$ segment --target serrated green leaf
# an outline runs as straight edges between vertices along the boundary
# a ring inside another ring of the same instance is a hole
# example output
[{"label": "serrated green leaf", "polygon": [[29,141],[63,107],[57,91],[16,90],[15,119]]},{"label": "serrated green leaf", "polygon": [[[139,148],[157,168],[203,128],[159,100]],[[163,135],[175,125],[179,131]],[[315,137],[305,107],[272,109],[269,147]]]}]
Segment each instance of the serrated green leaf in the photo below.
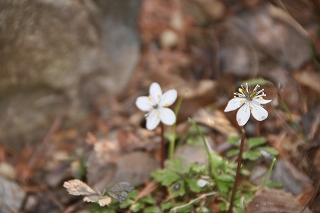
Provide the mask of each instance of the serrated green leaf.
[{"label": "serrated green leaf", "polygon": [[194,174],[203,175],[208,174],[208,170],[206,165],[205,164],[201,164],[194,163],[190,164],[189,171],[188,173],[190,174]]},{"label": "serrated green leaf", "polygon": [[243,154],[243,159],[255,160],[260,158],[262,156],[259,150],[248,150],[250,151],[245,151]]},{"label": "serrated green leaf", "polygon": [[267,147],[260,147],[259,150],[261,150],[265,151],[271,155],[275,156],[279,154],[277,150],[271,147],[265,146]]},{"label": "serrated green leaf", "polygon": [[171,184],[181,178],[180,177],[180,176],[174,172],[167,169],[163,169],[165,170],[156,170],[153,174],[152,172],[152,176],[156,181],[161,183],[162,185],[167,186],[171,185]]},{"label": "serrated green leaf", "polygon": [[227,157],[232,157],[239,154],[239,149],[232,149],[234,150],[229,150],[226,154]]},{"label": "serrated green leaf", "polygon": [[149,206],[151,207],[147,207],[143,209],[143,212],[146,213],[161,213],[161,211],[159,210],[160,209],[155,206]]},{"label": "serrated green leaf", "polygon": [[170,187],[171,195],[172,193],[173,197],[176,197],[185,195],[186,191],[185,193],[185,185],[183,180],[179,180],[181,181],[178,181]]},{"label": "serrated green leaf", "polygon": [[173,158],[175,159],[170,159],[170,162],[169,160],[167,169],[183,174],[184,173],[184,169],[182,165],[182,162],[180,158]]},{"label": "serrated green leaf", "polygon": [[240,137],[239,136],[236,136],[228,138],[227,142],[230,143],[235,146],[238,147],[240,146],[239,139],[240,141]]},{"label": "serrated green leaf", "polygon": [[251,138],[248,140],[249,148],[249,149],[253,149],[251,148],[256,147],[266,143],[266,138],[262,137],[254,137],[256,138]]},{"label": "serrated green leaf", "polygon": [[203,188],[199,187],[197,183],[197,180],[193,179],[186,179],[186,181],[191,191],[194,192],[198,193],[198,192],[202,191]]}]

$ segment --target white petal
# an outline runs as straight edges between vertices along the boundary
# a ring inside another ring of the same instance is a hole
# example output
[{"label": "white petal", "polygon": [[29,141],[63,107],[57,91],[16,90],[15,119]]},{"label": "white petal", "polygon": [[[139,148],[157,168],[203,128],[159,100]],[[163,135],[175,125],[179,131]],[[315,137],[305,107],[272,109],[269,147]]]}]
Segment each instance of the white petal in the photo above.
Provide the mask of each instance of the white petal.
[{"label": "white petal", "polygon": [[228,103],[224,111],[225,112],[233,111],[234,110],[238,108],[245,103],[246,99],[244,98],[240,98],[236,97],[232,99],[228,102]]},{"label": "white petal", "polygon": [[156,128],[160,122],[160,117],[159,110],[152,110],[148,115],[146,119],[146,127],[148,130],[152,130]]},{"label": "white petal", "polygon": [[161,108],[159,110],[160,112],[160,116],[161,122],[167,125],[173,125],[176,121],[176,117],[174,113],[171,109],[167,108]]},{"label": "white petal", "polygon": [[143,111],[150,111],[153,107],[153,102],[149,99],[150,98],[146,96],[142,96],[137,98],[135,103],[137,107],[138,108]]},{"label": "white petal", "polygon": [[167,107],[173,104],[175,101],[177,97],[177,91],[173,89],[171,89],[164,93],[161,99],[161,102],[158,104],[161,106],[165,106]]},{"label": "white petal", "polygon": [[153,82],[150,87],[149,89],[149,93],[152,99],[158,104],[160,101],[162,95],[162,91],[160,85],[158,83],[154,82]]},{"label": "white petal", "polygon": [[197,182],[197,185],[202,188],[203,187],[207,185],[208,183],[208,181],[201,179],[200,178]]},{"label": "white petal", "polygon": [[242,126],[246,124],[249,119],[250,115],[250,112],[249,103],[246,102],[238,111],[236,117],[237,121],[240,127],[241,126]]},{"label": "white petal", "polygon": [[252,108],[251,112],[254,118],[259,121],[265,120],[268,116],[268,112],[261,106],[258,104],[253,103],[251,104]]},{"label": "white petal", "polygon": [[256,99],[253,100],[261,104],[266,104],[272,101],[273,100],[268,100],[256,98]]}]

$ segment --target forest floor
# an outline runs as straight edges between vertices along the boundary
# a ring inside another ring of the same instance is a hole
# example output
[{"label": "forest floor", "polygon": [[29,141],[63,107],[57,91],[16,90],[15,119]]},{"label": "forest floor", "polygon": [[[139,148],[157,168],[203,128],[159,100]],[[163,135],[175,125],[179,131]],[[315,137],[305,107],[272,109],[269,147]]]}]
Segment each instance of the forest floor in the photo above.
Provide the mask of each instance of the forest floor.
[{"label": "forest floor", "polygon": [[[223,113],[228,102],[243,82],[252,82],[260,84],[271,103],[264,105],[269,114],[266,120],[259,122],[251,117],[246,126],[246,138],[265,138],[267,146],[277,151],[276,161],[270,180],[283,183],[278,191],[258,191],[254,201],[257,207],[262,202],[271,205],[266,209],[247,205],[246,212],[300,212],[299,209],[291,210],[294,201],[298,207],[309,207],[310,211],[315,213],[320,212],[320,30],[320,4],[315,1],[300,0],[296,1],[272,1],[258,0],[228,1],[192,0],[188,1],[172,0],[143,0],[139,24],[142,44],[140,62],[125,91],[121,95],[107,97],[96,105],[86,120],[79,126],[69,129],[60,129],[65,118],[57,117],[45,137],[34,146],[25,147],[21,152],[17,153],[5,147],[0,147],[0,185],[6,188],[6,194],[0,198],[1,212],[36,212],[92,212],[92,205],[83,201],[82,196],[71,196],[63,186],[64,182],[73,179],[79,179],[85,182],[94,190],[100,191],[117,182],[125,181],[133,185],[140,196],[154,193],[158,204],[167,198],[158,184],[150,179],[150,173],[159,168],[161,132],[159,127],[153,131],[146,130],[144,113],[135,106],[136,97],[147,95],[151,82],[158,82],[164,92],[170,89],[176,89],[182,101],[174,128],[176,137],[175,156],[181,156],[189,162],[207,162],[207,158],[203,151],[201,143],[188,119],[192,118],[199,126],[211,148],[224,158],[236,163],[236,156],[226,156],[232,146],[227,139],[241,134],[241,129],[236,120],[236,112]],[[250,175],[242,179],[258,186],[270,167],[270,157],[262,155],[254,161],[247,160]],[[222,212],[219,208],[220,199],[213,199],[208,206],[208,200],[203,205],[212,212]],[[169,148],[170,135],[173,127],[165,127],[166,148]],[[110,212],[107,207],[99,212]],[[135,212],[129,209],[118,212]],[[204,194],[194,193],[199,197]],[[277,200],[282,200],[280,207]]]}]

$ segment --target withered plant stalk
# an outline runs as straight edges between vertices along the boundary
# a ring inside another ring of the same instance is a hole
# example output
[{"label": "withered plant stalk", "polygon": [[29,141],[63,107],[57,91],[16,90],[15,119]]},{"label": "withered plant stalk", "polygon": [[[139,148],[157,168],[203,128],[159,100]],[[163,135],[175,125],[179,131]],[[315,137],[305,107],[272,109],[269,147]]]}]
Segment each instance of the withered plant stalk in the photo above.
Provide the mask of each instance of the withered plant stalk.
[{"label": "withered plant stalk", "polygon": [[230,202],[230,204],[229,208],[228,213],[232,213],[234,204],[235,197],[237,190],[238,183],[240,178],[242,159],[242,155],[245,142],[246,125],[245,124],[242,128],[242,134],[241,139],[240,150],[238,156],[238,162],[237,167],[235,180],[233,189],[232,190],[232,194]]}]

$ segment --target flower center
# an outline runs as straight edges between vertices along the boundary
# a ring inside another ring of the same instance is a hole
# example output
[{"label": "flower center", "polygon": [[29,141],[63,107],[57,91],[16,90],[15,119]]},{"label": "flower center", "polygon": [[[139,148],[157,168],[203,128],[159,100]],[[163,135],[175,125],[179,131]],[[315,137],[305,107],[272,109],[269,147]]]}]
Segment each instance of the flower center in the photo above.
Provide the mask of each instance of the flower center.
[{"label": "flower center", "polygon": [[245,88],[242,84],[241,86],[238,90],[238,92],[234,93],[235,97],[237,96],[237,97],[241,98],[245,98],[250,101],[251,101],[258,98],[261,100],[265,96],[264,89],[257,91],[260,86],[260,85],[257,84],[253,90],[250,87],[249,89],[247,82]]}]

